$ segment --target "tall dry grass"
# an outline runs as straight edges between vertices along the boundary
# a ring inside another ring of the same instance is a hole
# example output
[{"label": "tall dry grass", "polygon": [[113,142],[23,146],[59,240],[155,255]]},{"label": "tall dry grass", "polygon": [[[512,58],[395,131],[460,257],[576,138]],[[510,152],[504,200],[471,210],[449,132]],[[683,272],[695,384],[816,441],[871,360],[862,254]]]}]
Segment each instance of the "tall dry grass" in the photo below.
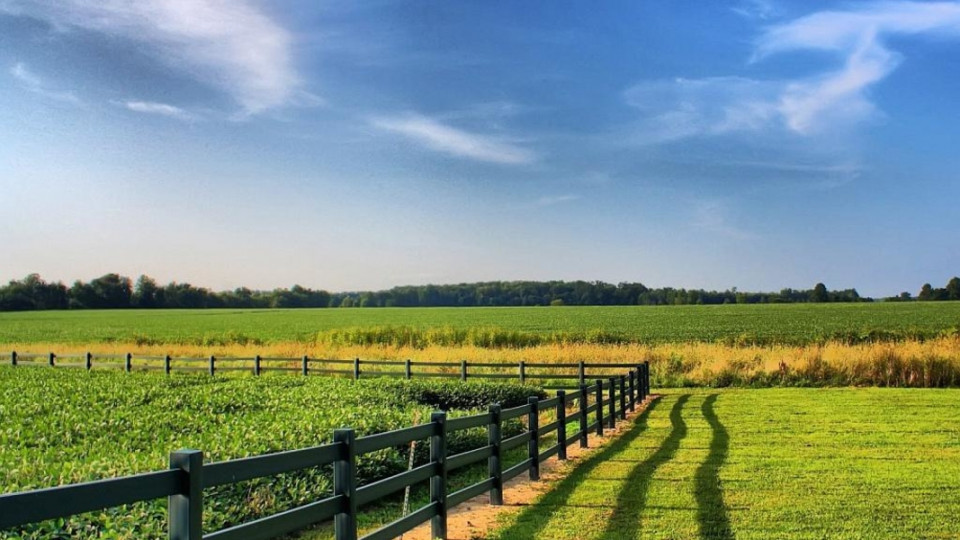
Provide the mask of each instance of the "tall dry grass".
[{"label": "tall dry grass", "polygon": [[531,363],[566,363],[587,362],[633,364],[650,361],[655,385],[662,386],[833,386],[865,385],[919,387],[960,387],[960,336],[921,340],[861,344],[829,343],[798,346],[776,345],[735,345],[708,343],[665,344],[659,345],[558,343],[522,348],[492,348],[469,345],[445,346],[344,345],[324,342],[305,343],[295,342],[262,345],[238,344],[215,346],[118,343],[64,344],[11,344],[5,349],[26,353],[81,354],[89,350],[96,354],[170,355],[176,357],[251,357],[255,355],[297,358],[303,355],[318,358],[403,360],[409,358],[421,361],[455,362],[464,361],[517,365],[522,360]]}]

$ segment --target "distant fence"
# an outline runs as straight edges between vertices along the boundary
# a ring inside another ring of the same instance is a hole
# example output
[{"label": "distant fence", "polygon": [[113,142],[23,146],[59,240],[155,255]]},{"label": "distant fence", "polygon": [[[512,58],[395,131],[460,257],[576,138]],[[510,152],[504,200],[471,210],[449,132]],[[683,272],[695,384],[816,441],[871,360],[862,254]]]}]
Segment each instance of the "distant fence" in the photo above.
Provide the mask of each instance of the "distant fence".
[{"label": "distant fence", "polygon": [[[568,447],[575,443],[587,448],[590,434],[602,435],[605,428],[613,428],[650,395],[649,363],[642,363],[627,374],[579,385],[574,392],[557,391],[557,396],[543,400],[532,395],[524,406],[505,409],[494,403],[484,414],[448,419],[446,412],[433,412],[429,423],[357,438],[354,429],[336,429],[331,444],[240,459],[204,464],[202,450],[181,450],[170,453],[168,470],[18,493],[0,495],[0,530],[146,500],[168,497],[168,538],[172,540],[252,540],[273,538],[333,518],[336,540],[356,540],[358,508],[418,483],[429,481],[430,503],[362,537],[362,540],[385,540],[399,536],[430,519],[433,538],[447,538],[447,510],[486,492],[492,505],[503,505],[503,483],[527,471],[531,480],[539,480],[540,464],[551,457],[566,460]],[[262,518],[206,534],[202,531],[203,489],[325,465],[333,465],[333,494],[327,498]],[[420,439],[429,439],[429,462],[408,471],[361,486],[357,483],[357,457],[378,450],[406,445]],[[486,426],[488,445],[453,455],[446,455],[449,433]],[[489,473],[484,480],[449,494],[447,476],[451,471],[487,460]],[[501,437],[502,422],[526,416],[525,431],[509,438]],[[527,444],[527,459],[504,470],[505,452]],[[541,437],[556,432],[556,444],[541,450]],[[540,426],[541,414],[554,420]],[[567,433],[572,424],[577,431]]]},{"label": "distant fence", "polygon": [[193,372],[206,372],[212,376],[220,372],[247,372],[257,376],[267,372],[281,372],[308,375],[341,376],[356,379],[363,377],[395,377],[409,379],[419,377],[440,378],[516,380],[522,384],[534,381],[558,381],[566,384],[539,384],[548,390],[575,389],[591,380],[616,376],[633,365],[620,363],[531,363],[524,361],[513,363],[483,362],[452,362],[400,360],[324,359],[305,356],[288,358],[255,356],[251,357],[180,357],[135,355],[131,353],[104,355],[87,352],[83,354],[59,355],[52,353],[20,353],[13,351],[7,355],[11,365],[65,367],[87,369],[119,369],[128,372],[134,371]]}]

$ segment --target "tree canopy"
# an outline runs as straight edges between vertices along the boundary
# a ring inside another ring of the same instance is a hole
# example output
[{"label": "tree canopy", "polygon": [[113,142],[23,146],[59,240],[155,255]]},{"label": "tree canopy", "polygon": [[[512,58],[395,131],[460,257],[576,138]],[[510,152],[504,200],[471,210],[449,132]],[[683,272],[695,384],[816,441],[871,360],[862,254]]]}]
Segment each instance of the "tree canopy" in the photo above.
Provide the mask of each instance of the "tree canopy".
[{"label": "tree canopy", "polygon": [[[299,285],[266,291],[246,288],[217,292],[187,283],[171,282],[162,286],[149,276],[142,275],[134,282],[126,277],[110,273],[87,282],[77,281],[68,287],[62,283],[48,283],[35,273],[20,280],[13,280],[0,288],[0,311],[64,309],[245,308],[387,307],[550,306],[602,305],[673,305],[696,304],[832,302],[855,302],[872,300],[860,296],[855,289],[829,291],[822,282],[808,290],[783,289],[778,292],[743,292],[734,288],[723,291],[675,288],[649,288],[640,283],[625,282],[614,284],[597,281],[503,281],[438,285],[402,286],[380,291],[336,292],[310,289]],[[954,278],[946,288],[921,291],[918,300],[960,299],[960,279]]]}]

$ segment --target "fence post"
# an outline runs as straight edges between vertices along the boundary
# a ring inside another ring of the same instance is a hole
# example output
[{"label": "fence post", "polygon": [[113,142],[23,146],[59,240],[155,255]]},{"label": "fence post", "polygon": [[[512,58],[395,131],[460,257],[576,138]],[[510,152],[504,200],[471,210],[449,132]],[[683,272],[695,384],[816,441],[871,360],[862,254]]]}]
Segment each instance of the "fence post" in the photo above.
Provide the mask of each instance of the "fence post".
[{"label": "fence post", "polygon": [[412,362],[409,358],[405,360],[405,378],[408,380],[412,379]]},{"label": "fence post", "polygon": [[609,390],[609,416],[610,428],[612,429],[616,427],[616,379],[611,377],[609,380],[610,387]]},{"label": "fence post", "polygon": [[359,357],[354,359],[353,368],[353,376],[354,380],[358,380],[360,377],[360,361]]},{"label": "fence post", "polygon": [[48,356],[48,362],[51,367],[55,366],[55,361],[56,355],[52,352],[50,352]]},{"label": "fence post", "polygon": [[649,361],[644,361],[644,369],[645,391],[645,395],[648,396],[650,395],[650,365]]},{"label": "fence post", "polygon": [[437,505],[437,515],[431,519],[431,538],[446,539],[447,535],[447,475],[446,456],[447,452],[446,443],[446,412],[438,411],[431,414],[431,421],[434,425],[435,431],[430,443],[430,461],[435,465],[434,473],[430,481],[430,495],[431,503]]},{"label": "fence post", "polygon": [[528,457],[531,461],[529,472],[529,478],[532,480],[539,480],[539,398],[531,395],[528,399],[528,404],[530,408],[528,415],[528,429],[531,433],[531,437],[528,443]]},{"label": "fence post", "polygon": [[567,454],[566,450],[567,446],[566,425],[566,394],[564,390],[558,390],[557,392],[558,402],[556,410],[557,411],[558,429],[558,460],[567,460]]},{"label": "fence post", "polygon": [[626,401],[626,387],[625,376],[621,375],[619,378],[620,407],[620,419],[625,421],[626,417],[627,406]]},{"label": "fence post", "polygon": [[171,372],[171,359],[170,355],[165,355],[164,362],[164,366],[165,374],[169,375]]},{"label": "fence post", "polygon": [[356,449],[355,444],[356,438],[355,431],[350,428],[334,430],[334,442],[342,446],[341,458],[334,463],[334,495],[346,497],[340,512],[335,515],[335,540],[357,540],[357,525],[356,520],[357,512],[356,489]]},{"label": "fence post", "polygon": [[519,363],[519,378],[520,384],[525,384],[526,376],[526,370],[525,361],[521,360]]},{"label": "fence post", "polygon": [[467,378],[467,361],[462,359],[460,369],[461,367],[461,380],[466,382]]},{"label": "fence post", "polygon": [[629,373],[629,409],[631,412],[635,411],[636,398],[635,377],[635,373],[632,369]]},{"label": "fence post", "polygon": [[215,363],[216,359],[214,355],[211,355],[209,359],[209,372],[210,376],[214,376],[215,374]]},{"label": "fence post", "polygon": [[91,370],[92,368],[92,360],[93,356],[91,352],[87,351],[85,355],[85,366],[87,370]]},{"label": "fence post", "polygon": [[303,376],[307,376],[309,368],[308,363],[309,359],[308,355],[303,355],[301,359],[301,371]]},{"label": "fence post", "polygon": [[261,371],[261,357],[259,354],[254,357],[254,374],[255,376],[259,376]]},{"label": "fence post", "polygon": [[201,540],[202,536],[203,486],[203,452],[196,450],[183,449],[171,453],[169,457],[169,465],[171,469],[177,469],[183,471],[185,478],[181,485],[183,486],[181,493],[168,497],[168,536],[170,540]]},{"label": "fence post", "polygon": [[125,357],[125,371],[129,373],[132,369],[132,353],[127,353]]},{"label": "fence post", "polygon": [[17,355],[16,351],[12,351],[11,354],[11,364],[12,366],[16,366],[17,364]]},{"label": "fence post", "polygon": [[637,375],[636,376],[637,380],[638,394],[638,400],[641,404],[645,400],[644,381],[644,368],[643,364],[638,364],[636,368]]},{"label": "fence post", "polygon": [[588,405],[588,392],[586,384],[580,384],[579,407],[580,441],[580,448],[588,448],[588,435],[587,431],[588,421],[588,415],[587,411]]},{"label": "fence post", "polygon": [[603,381],[600,379],[596,379],[596,387],[595,391],[596,395],[597,427],[597,436],[603,436]]},{"label": "fence post", "polygon": [[488,459],[488,474],[492,481],[492,486],[489,494],[490,504],[499,506],[503,504],[502,459],[502,452],[501,443],[502,439],[501,422],[501,408],[500,404],[491,404],[488,409],[491,418],[488,427],[488,445],[492,446],[492,451],[491,455]]}]

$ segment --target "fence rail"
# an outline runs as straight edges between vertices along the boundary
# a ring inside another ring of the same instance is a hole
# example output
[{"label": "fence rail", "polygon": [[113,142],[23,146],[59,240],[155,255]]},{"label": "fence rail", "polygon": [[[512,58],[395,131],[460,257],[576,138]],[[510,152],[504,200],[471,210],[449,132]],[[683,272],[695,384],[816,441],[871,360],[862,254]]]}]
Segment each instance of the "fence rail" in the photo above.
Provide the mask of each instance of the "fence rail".
[{"label": "fence rail", "polygon": [[247,372],[257,376],[270,372],[310,375],[339,376],[355,379],[375,377],[418,378],[440,378],[516,380],[522,384],[534,381],[556,381],[542,386],[547,390],[574,389],[591,380],[620,375],[629,364],[580,362],[575,364],[518,362],[514,363],[417,361],[411,360],[324,359],[305,356],[288,358],[256,356],[250,357],[182,357],[123,354],[95,354],[89,351],[83,354],[27,353],[12,351],[5,354],[11,366],[42,366],[87,369],[117,369],[129,372],[136,371],[193,372],[206,372],[212,376],[222,372]]},{"label": "fence rail", "polygon": [[[492,505],[503,505],[503,485],[508,480],[526,472],[532,480],[539,480],[540,462],[554,456],[565,460],[567,447],[576,443],[587,448],[590,434],[602,435],[605,428],[613,428],[650,395],[649,363],[638,364],[626,374],[579,384],[574,391],[558,390],[555,397],[542,400],[532,395],[526,405],[503,410],[499,404],[492,404],[484,414],[448,419],[446,411],[433,412],[428,423],[358,438],[354,429],[335,429],[331,444],[215,463],[204,463],[202,451],[186,449],[170,453],[169,470],[17,493],[0,494],[0,529],[11,529],[31,523],[153,499],[167,497],[168,537],[172,540],[243,540],[268,539],[293,532],[309,525],[333,519],[336,540],[358,540],[358,508],[415,484],[430,481],[430,503],[399,519],[363,536],[361,540],[391,539],[429,520],[433,538],[447,538],[447,510],[486,491]],[[279,513],[206,534],[202,532],[203,489],[323,465],[333,466],[333,493],[329,497]],[[429,463],[359,487],[357,480],[357,456],[385,448],[399,446],[429,438]],[[486,426],[488,445],[448,456],[447,439],[452,432]],[[447,476],[452,470],[486,461],[488,472],[486,479],[448,494]],[[527,417],[524,432],[504,440],[501,427],[507,419]],[[527,458],[504,470],[504,454],[509,450],[527,445]],[[556,432],[555,444],[541,450],[541,438]],[[540,415],[554,416],[554,420],[540,426]],[[91,368],[91,355],[86,355],[86,368]],[[576,424],[576,432],[568,433],[569,424]],[[572,366],[584,373],[582,364]]]}]

